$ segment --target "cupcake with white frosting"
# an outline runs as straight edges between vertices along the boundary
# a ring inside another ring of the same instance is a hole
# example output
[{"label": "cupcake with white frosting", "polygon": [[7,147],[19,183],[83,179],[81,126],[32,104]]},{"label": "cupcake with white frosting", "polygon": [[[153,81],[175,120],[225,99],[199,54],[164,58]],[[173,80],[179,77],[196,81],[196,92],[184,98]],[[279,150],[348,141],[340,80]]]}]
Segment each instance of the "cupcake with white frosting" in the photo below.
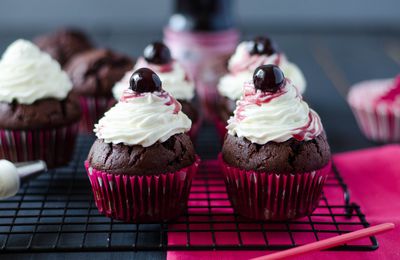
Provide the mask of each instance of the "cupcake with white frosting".
[{"label": "cupcake with white frosting", "polygon": [[252,79],[253,71],[259,66],[269,64],[278,66],[293,83],[301,94],[306,90],[306,82],[303,74],[297,65],[289,61],[284,53],[280,52],[273,41],[266,37],[259,36],[250,41],[244,41],[238,45],[235,52],[228,61],[228,73],[221,78],[217,86],[219,94],[217,117],[216,124],[219,132],[222,138],[226,133],[225,125],[227,121],[235,109],[237,100],[239,100],[242,94],[243,83]]},{"label": "cupcake with white frosting", "polygon": [[96,204],[100,212],[112,218],[132,222],[153,222],[164,221],[178,216],[186,206],[193,176],[197,170],[199,160],[195,153],[194,147],[187,133],[191,127],[191,120],[183,113],[181,104],[161,87],[162,83],[159,77],[151,70],[147,68],[142,68],[135,71],[130,78],[130,87],[124,91],[117,104],[107,111],[95,126],[94,132],[98,138],[92,146],[85,164],[95,197]]},{"label": "cupcake with white frosting", "polygon": [[233,206],[238,213],[249,218],[265,220],[279,220],[296,218],[311,214],[318,204],[322,189],[330,169],[330,149],[319,116],[303,100],[299,91],[276,65],[262,65],[255,70],[252,81],[245,82],[243,92],[243,96],[238,102],[234,114],[228,121],[228,133],[225,138],[220,159],[226,181],[228,194]]},{"label": "cupcake with white frosting", "polygon": [[363,134],[369,139],[373,141],[382,143],[399,142],[400,140],[400,75],[396,76],[398,77],[386,79],[373,79],[360,82],[351,87],[347,97],[347,101],[351,108],[354,114],[358,124]]},{"label": "cupcake with white frosting", "polygon": [[67,75],[61,68],[58,62],[54,60],[46,53],[39,50],[37,46],[26,40],[17,40],[7,48],[0,61],[0,157],[15,162],[28,161],[40,159],[45,161],[49,167],[55,167],[68,163],[71,157],[76,139],[78,123],[81,115],[80,105],[71,94],[72,84]]},{"label": "cupcake with white frosting", "polygon": [[190,79],[182,66],[176,61],[172,59],[169,48],[161,42],[153,42],[147,46],[144,50],[143,56],[139,58],[133,70],[126,73],[123,79],[116,83],[113,89],[114,99],[119,100],[123,93],[129,86],[129,81],[133,71],[143,67],[152,69],[160,78],[163,83],[163,89],[168,92],[181,103],[183,112],[192,120],[192,127],[188,134],[193,140],[196,135],[200,127],[201,122],[198,107],[195,101],[195,96],[196,94],[194,81]]}]

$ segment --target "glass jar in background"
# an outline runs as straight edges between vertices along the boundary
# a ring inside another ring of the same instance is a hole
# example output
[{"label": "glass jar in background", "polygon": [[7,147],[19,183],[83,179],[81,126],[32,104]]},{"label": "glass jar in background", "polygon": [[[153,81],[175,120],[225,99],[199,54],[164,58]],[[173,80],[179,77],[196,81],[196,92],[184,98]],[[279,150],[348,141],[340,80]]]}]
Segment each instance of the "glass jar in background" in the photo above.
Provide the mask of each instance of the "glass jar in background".
[{"label": "glass jar in background", "polygon": [[170,47],[172,54],[187,70],[190,75],[195,81],[198,94],[202,102],[206,118],[211,118],[212,113],[215,109],[215,104],[217,96],[217,91],[216,86],[220,77],[226,72],[226,64],[229,57],[234,51],[239,39],[239,33],[235,27],[233,11],[233,0],[175,0],[174,12],[170,18],[168,24],[164,30],[164,41]]}]

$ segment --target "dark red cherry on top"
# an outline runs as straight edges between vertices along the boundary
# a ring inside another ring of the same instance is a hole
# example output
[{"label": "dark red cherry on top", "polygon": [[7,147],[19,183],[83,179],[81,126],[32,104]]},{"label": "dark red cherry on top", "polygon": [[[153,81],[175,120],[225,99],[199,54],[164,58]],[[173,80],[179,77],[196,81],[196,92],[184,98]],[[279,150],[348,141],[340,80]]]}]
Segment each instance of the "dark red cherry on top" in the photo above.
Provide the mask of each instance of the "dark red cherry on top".
[{"label": "dark red cherry on top", "polygon": [[169,49],[164,43],[160,42],[154,42],[145,47],[143,55],[145,59],[147,62],[159,65],[170,63],[172,59],[171,54]]},{"label": "dark red cherry on top", "polygon": [[130,79],[130,89],[136,92],[142,93],[149,92],[158,92],[162,90],[162,83],[158,75],[150,69],[146,68],[140,68],[133,73]]},{"label": "dark red cherry on top", "polygon": [[248,43],[248,50],[250,55],[263,55],[263,54],[267,55],[271,55],[278,52],[277,48],[275,44],[270,38],[263,36],[258,36]]},{"label": "dark red cherry on top", "polygon": [[253,80],[255,88],[260,90],[263,92],[276,93],[284,84],[285,79],[284,75],[282,71],[278,66],[274,65],[262,65],[258,67],[257,67],[253,75]]}]

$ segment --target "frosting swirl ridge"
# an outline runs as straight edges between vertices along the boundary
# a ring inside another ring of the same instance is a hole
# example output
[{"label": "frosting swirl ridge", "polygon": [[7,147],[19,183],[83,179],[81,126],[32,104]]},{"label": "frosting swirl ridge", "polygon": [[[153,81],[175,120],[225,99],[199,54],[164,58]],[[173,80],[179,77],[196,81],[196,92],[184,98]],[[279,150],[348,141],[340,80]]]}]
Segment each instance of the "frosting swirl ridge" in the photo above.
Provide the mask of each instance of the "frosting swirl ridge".
[{"label": "frosting swirl ridge", "polygon": [[163,89],[170,93],[174,98],[181,100],[185,100],[189,101],[194,98],[195,93],[195,89],[194,82],[188,79],[184,70],[182,66],[178,62],[174,61],[168,64],[159,65],[150,63],[146,61],[142,56],[138,60],[133,70],[126,73],[122,80],[120,81],[114,86],[113,91],[114,98],[118,100],[121,96],[124,90],[129,87],[129,81],[130,77],[135,70],[143,67],[152,69],[160,78],[163,83]]},{"label": "frosting swirl ridge", "polygon": [[0,62],[0,101],[10,103],[14,100],[22,104],[31,104],[40,99],[49,98],[55,98],[60,100],[65,99],[72,88],[72,84],[67,75],[61,68],[60,65],[47,54],[39,50],[37,46],[28,41],[20,39],[11,44],[4,53]]},{"label": "frosting swirl ridge", "polygon": [[126,88],[119,102],[104,115],[95,126],[94,132],[99,139],[103,139],[107,143],[111,143],[115,144],[122,143],[126,145],[140,145],[144,147],[150,146],[157,142],[163,142],[169,139],[171,136],[189,131],[191,127],[191,121],[181,110],[181,105],[169,93],[165,91],[149,93],[139,93]]},{"label": "frosting swirl ridge", "polygon": [[247,49],[249,42],[245,41],[239,44],[235,52],[231,57],[228,63],[228,71],[230,72],[222,77],[218,85],[218,90],[221,95],[227,97],[232,100],[238,100],[242,93],[242,87],[244,82],[251,80],[254,71],[259,65],[271,64],[279,66],[287,77],[289,77],[302,94],[305,90],[306,86],[306,81],[304,76],[298,66],[288,60],[286,56],[282,53],[275,53],[271,55],[250,55]]},{"label": "frosting swirl ridge", "polygon": [[323,130],[320,118],[314,110],[310,109],[306,102],[302,101],[302,97],[299,92],[287,78],[285,84],[278,92],[274,93],[263,92],[255,89],[252,82],[246,82],[243,91],[243,96],[237,103],[237,107],[232,117],[228,121],[228,133],[240,137],[244,137],[254,143],[262,145],[272,141],[277,142],[284,142],[292,138],[302,141],[308,141],[313,139],[319,135]]}]

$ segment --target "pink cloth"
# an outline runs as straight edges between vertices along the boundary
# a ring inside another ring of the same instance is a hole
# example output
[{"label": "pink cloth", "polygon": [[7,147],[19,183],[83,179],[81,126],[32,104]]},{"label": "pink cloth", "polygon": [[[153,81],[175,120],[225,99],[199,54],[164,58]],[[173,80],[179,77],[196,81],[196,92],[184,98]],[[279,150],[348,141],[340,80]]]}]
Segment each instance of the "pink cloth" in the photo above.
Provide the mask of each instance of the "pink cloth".
[{"label": "pink cloth", "polygon": [[[375,251],[365,252],[358,251],[354,252],[347,251],[341,252],[330,251],[318,252],[302,256],[295,259],[319,259],[323,257],[327,259],[400,259],[400,164],[400,145],[388,145],[382,147],[338,154],[334,156],[334,160],[350,190],[351,194],[351,201],[360,205],[362,210],[366,215],[367,219],[371,225],[378,224],[385,222],[392,222],[396,224],[395,230],[378,236],[379,249]],[[168,251],[167,255],[167,259],[245,259],[260,256],[273,252],[271,251]],[[206,234],[196,233],[196,237],[191,238],[191,242],[200,243],[209,243],[210,239]],[[178,234],[168,233],[169,246],[179,242],[180,238]],[[235,238],[232,236],[222,234],[218,241],[232,242]],[[275,239],[281,239],[278,235]]]}]

